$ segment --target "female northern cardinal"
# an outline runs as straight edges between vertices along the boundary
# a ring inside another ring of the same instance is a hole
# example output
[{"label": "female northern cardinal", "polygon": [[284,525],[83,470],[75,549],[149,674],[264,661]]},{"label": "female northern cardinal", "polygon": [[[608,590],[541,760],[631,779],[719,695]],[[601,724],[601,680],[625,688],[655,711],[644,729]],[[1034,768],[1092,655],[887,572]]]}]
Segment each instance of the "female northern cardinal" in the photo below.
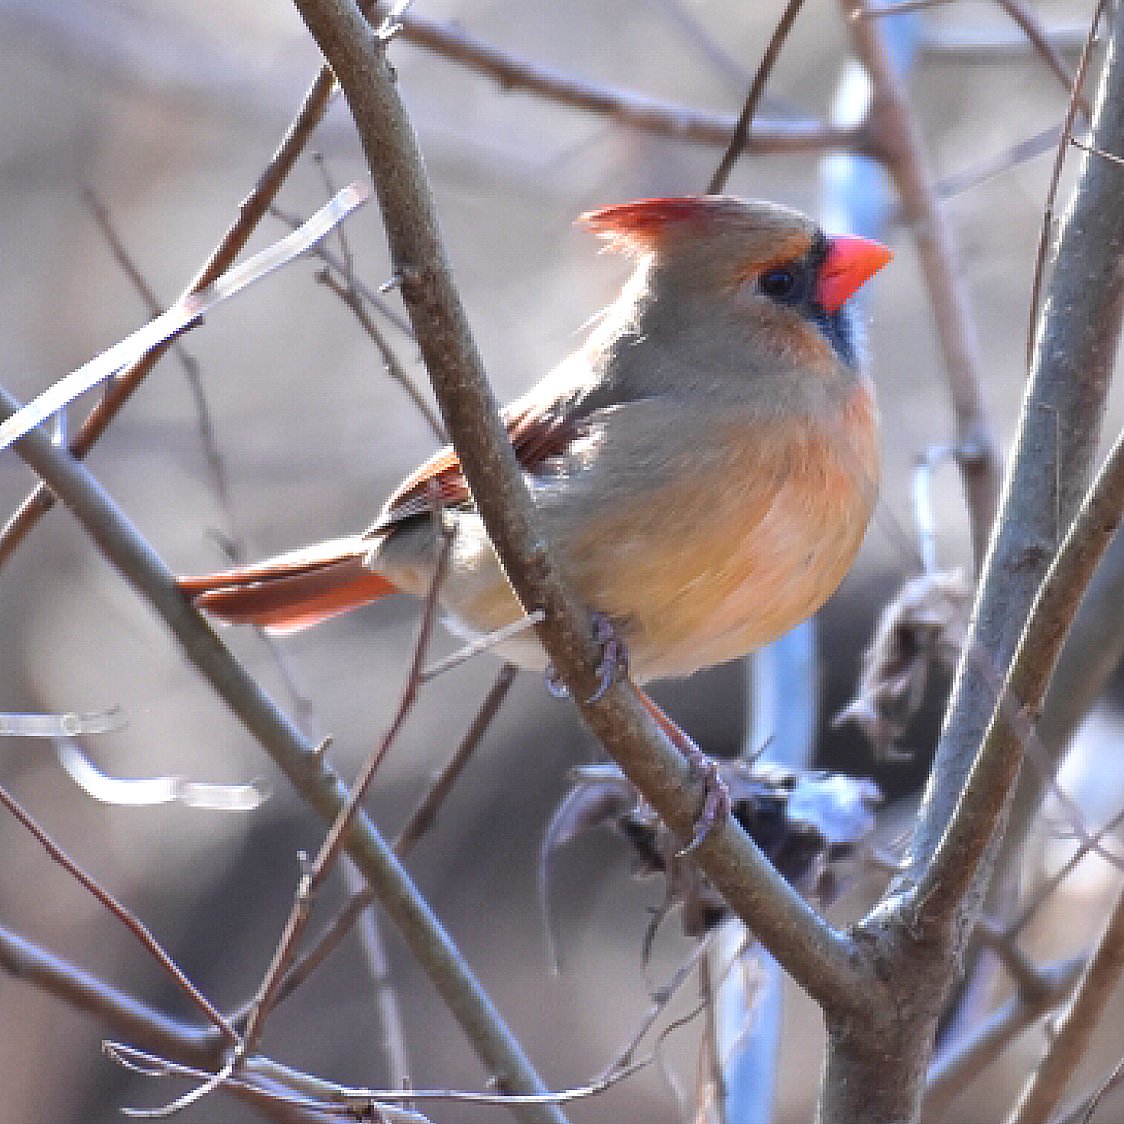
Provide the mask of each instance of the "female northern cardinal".
[{"label": "female northern cardinal", "polygon": [[[612,621],[626,645],[636,681],[684,674],[749,653],[812,614],[836,588],[859,548],[874,505],[878,465],[876,413],[871,386],[859,367],[846,300],[892,256],[883,245],[853,236],[826,237],[808,217],[776,205],[722,197],[641,200],[592,212],[579,220],[640,260],[634,274],[583,347],[505,412],[506,425],[560,568],[586,603]],[[450,571],[438,595],[454,630],[477,636],[519,619],[523,613],[499,567],[452,448],[444,448],[402,483],[369,530],[223,573],[179,579],[196,604],[222,620],[282,631],[298,630],[391,593],[425,596],[434,572],[439,536],[429,510],[439,500],[455,530]],[[546,659],[533,634],[525,633],[500,648],[511,661],[541,669]]]}]

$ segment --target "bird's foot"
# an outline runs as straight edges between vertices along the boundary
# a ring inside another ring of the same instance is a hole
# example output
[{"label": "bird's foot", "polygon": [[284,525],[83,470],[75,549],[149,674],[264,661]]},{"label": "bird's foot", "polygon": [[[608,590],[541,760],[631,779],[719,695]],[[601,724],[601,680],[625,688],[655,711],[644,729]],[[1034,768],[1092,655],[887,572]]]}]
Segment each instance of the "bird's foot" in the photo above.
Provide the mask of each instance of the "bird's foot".
[{"label": "bird's foot", "polygon": [[685,735],[679,747],[688,761],[692,775],[702,783],[703,799],[700,811],[692,827],[692,838],[676,855],[681,858],[688,856],[694,852],[714,829],[723,827],[730,815],[732,806],[730,791],[719,771],[717,763],[700,749],[690,738]]},{"label": "bird's foot", "polygon": [[[586,701],[590,703],[598,701],[615,682],[626,677],[628,673],[628,655],[626,646],[609,617],[602,612],[594,612],[592,616],[594,641],[600,646],[601,656],[596,669],[598,682],[594,692]],[[547,689],[554,698],[568,698],[570,693],[552,665],[548,665],[545,675]]]},{"label": "bird's foot", "polygon": [[731,813],[732,802],[729,790],[719,771],[716,762],[701,750],[691,737],[677,725],[646,692],[637,688],[637,698],[687,761],[693,779],[701,781],[703,796],[701,809],[692,827],[692,839],[676,854],[682,858],[694,852],[714,829],[723,826]]}]

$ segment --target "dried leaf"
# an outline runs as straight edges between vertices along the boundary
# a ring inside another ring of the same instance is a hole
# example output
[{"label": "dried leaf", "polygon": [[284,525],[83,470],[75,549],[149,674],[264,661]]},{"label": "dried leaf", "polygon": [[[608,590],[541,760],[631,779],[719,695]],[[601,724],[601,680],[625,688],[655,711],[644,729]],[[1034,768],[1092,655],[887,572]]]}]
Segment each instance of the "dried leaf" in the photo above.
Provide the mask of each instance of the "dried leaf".
[{"label": "dried leaf", "polygon": [[[873,807],[881,796],[872,781],[821,772],[800,773],[741,760],[719,762],[718,769],[730,792],[732,813],[778,870],[802,894],[824,905],[838,895],[845,881],[842,866],[873,827]],[[543,843],[540,870],[544,904],[548,898],[550,861],[557,849],[584,831],[608,825],[628,842],[633,856],[633,872],[638,878],[661,874],[665,880],[664,902],[657,910],[645,941],[647,947],[663,918],[678,908],[685,934],[700,937],[727,915],[725,903],[691,857],[679,854],[682,845],[615,766],[582,770],[553,818]]]},{"label": "dried leaf", "polygon": [[884,759],[902,755],[896,746],[921,703],[930,671],[934,666],[951,671],[957,659],[966,634],[973,590],[959,570],[943,572],[930,572],[907,581],[895,599],[884,609],[864,658],[856,697],[833,718],[835,727],[851,721],[862,727],[877,756]]}]

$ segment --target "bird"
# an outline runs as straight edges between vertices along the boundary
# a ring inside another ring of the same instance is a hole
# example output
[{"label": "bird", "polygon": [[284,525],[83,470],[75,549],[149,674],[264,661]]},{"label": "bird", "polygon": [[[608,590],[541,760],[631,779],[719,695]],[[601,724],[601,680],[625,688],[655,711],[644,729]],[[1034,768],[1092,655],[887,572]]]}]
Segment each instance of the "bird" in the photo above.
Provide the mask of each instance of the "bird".
[{"label": "bird", "polygon": [[[577,220],[634,263],[619,296],[593,322],[585,343],[503,412],[503,419],[560,573],[616,639],[635,684],[675,677],[746,655],[811,616],[838,587],[863,540],[876,500],[879,465],[877,409],[850,299],[893,256],[888,248],[864,237],[826,234],[810,217],[780,204],[722,196],[684,196],[623,202],[589,212]],[[452,446],[438,451],[400,484],[367,530],[224,571],[177,579],[183,594],[220,622],[255,624],[275,633],[292,632],[393,594],[425,598],[433,581],[444,527],[451,533],[448,570],[437,594],[450,631],[467,639],[488,635],[524,617],[491,545]],[[548,661],[533,631],[527,629],[498,645],[501,656],[523,667],[545,670]]]}]

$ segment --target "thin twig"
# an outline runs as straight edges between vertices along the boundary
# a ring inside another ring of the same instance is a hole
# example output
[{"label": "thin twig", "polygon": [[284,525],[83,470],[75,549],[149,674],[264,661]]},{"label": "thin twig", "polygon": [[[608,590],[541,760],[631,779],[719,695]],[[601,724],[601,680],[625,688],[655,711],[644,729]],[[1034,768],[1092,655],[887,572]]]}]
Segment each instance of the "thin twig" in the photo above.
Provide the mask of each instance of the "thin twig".
[{"label": "thin twig", "polygon": [[[210,408],[202,382],[198,360],[186,350],[179,338],[171,340],[171,349],[179,359],[195,405],[199,434],[216,498],[224,518],[228,541],[233,548],[235,562],[242,560],[242,542],[236,532],[231,495],[229,472],[224,457],[219,449]],[[158,316],[164,308],[153,289],[130,254],[114,224],[104,201],[91,187],[85,193],[88,204],[113,256],[141,298],[151,316]]]},{"label": "thin twig", "polygon": [[505,663],[462,739],[461,743],[434,779],[395,840],[394,849],[399,858],[405,858],[434,822],[437,814],[483,737],[511,688],[518,670],[514,665]]},{"label": "thin twig", "polygon": [[[531,93],[566,106],[609,117],[617,123],[652,134],[695,143],[727,145],[737,126],[733,115],[707,113],[686,106],[669,103],[627,90],[591,82],[510,54],[452,24],[438,21],[412,10],[401,16],[402,38],[494,79],[503,89]],[[745,139],[745,151],[780,153],[813,152],[848,148],[862,141],[861,132],[804,121],[760,123]]]},{"label": "thin twig", "polygon": [[[392,845],[398,859],[405,859],[432,823],[441,804],[447,796],[483,737],[514,681],[517,671],[514,665],[505,664],[456,750],[434,780]],[[276,1003],[280,1003],[301,986],[338,946],[365,910],[377,902],[378,898],[373,888],[367,887],[353,895],[310,948],[289,968],[276,996]],[[236,1026],[248,1015],[248,1010],[232,1019]]]},{"label": "thin twig", "polygon": [[1096,147],[1085,143],[1071,136],[1069,143],[1075,147],[1088,153],[1109,161],[1118,165],[1124,166],[1124,158],[1120,157]]},{"label": "thin twig", "polygon": [[720,194],[724,191],[733,167],[741,153],[745,150],[753,121],[764,93],[765,86],[779,56],[780,51],[805,0],[789,0],[774,30],[752,82],[745,103],[725,152],[706,189],[708,195]]},{"label": "thin twig", "polygon": [[[82,464],[52,443],[48,434],[35,430],[22,437],[14,447],[77,518],[102,553],[162,617],[196,667],[312,807],[327,821],[333,821],[346,799],[346,789],[313,744],[277,708],[180,593],[173,575]],[[378,888],[380,901],[489,1071],[505,1075],[511,1088],[544,1088],[522,1050],[453,942],[394,856],[368,816],[360,812],[348,840],[348,850],[370,884]],[[14,414],[20,405],[0,387],[0,418]],[[548,1110],[528,1114],[541,1124],[561,1124],[560,1116]]]},{"label": "thin twig", "polygon": [[893,4],[871,5],[865,4],[851,9],[850,18],[855,21],[881,18],[913,13],[958,2],[958,0],[898,0]]},{"label": "thin twig", "polygon": [[486,651],[493,649],[511,638],[540,624],[545,617],[541,610],[536,610],[507,625],[499,628],[464,645],[460,648],[423,669],[421,676],[423,682],[427,682],[465,663]]},{"label": "thin twig", "polygon": [[1082,88],[1090,61],[1098,27],[1106,9],[1107,0],[1098,0],[1072,84],[1072,92],[1063,125],[1051,173],[1033,276],[1029,315],[1026,362],[1029,371],[1033,363],[1039,323],[1039,307],[1048,250],[1053,235],[1054,209],[1062,168],[1072,140],[1072,129],[1079,108]]},{"label": "thin twig", "polygon": [[[269,1081],[257,1072],[222,1073],[218,1087],[261,1107],[292,1110],[283,1119],[316,1122],[338,1120],[341,1115],[341,1105],[316,1098],[301,1089]],[[127,1070],[148,1078],[173,1077],[191,1080],[201,1087],[214,1081],[220,1075],[118,1042],[106,1042],[103,1047],[106,1054]],[[430,1124],[429,1118],[399,1106],[387,1103],[370,1103],[357,1119],[371,1121],[375,1124]],[[291,1070],[284,1070],[285,1077],[291,1076],[325,1096],[330,1096],[336,1088]],[[139,1111],[125,1110],[126,1115],[141,1118],[168,1115],[163,1110]]]},{"label": "thin twig", "polygon": [[[239,530],[234,512],[227,464],[219,446],[197,359],[187,351],[177,337],[171,341],[171,348],[179,359],[193,397],[200,440],[211,477],[212,487],[226,527],[218,537],[223,554],[232,565],[244,562],[246,553],[244,537]],[[124,244],[104,202],[93,190],[88,188],[85,194],[96,221],[114,257],[144,302],[151,316],[158,316],[164,307]],[[293,704],[305,723],[310,719],[311,705],[298,683],[288,660],[278,644],[260,629],[259,635],[277,666]],[[339,226],[340,237],[344,238],[343,227]]]},{"label": "thin twig", "polygon": [[[1036,52],[1040,55],[1052,72],[1067,91],[1071,91],[1073,87],[1073,78],[1037,15],[1020,0],[993,0],[1017,25]],[[877,18],[914,12],[952,3],[957,0],[902,0],[892,5],[868,6],[856,12],[853,18]],[[1087,118],[1090,110],[1082,98],[1080,104],[1083,112]]]},{"label": "thin twig", "polygon": [[[1034,720],[1082,594],[1118,522],[1124,498],[1124,437],[1118,440],[1079,509],[1051,563],[1052,544],[1073,511],[1095,449],[1111,365],[1124,316],[1124,296],[1113,282],[1124,237],[1124,215],[1116,205],[1119,193],[1116,169],[1092,161],[1086,168],[1069,216],[1038,353],[1039,365],[1029,386],[1002,527],[993,545],[951,705],[963,709],[946,724],[934,777],[947,789],[949,820],[935,807],[926,808],[920,820],[926,842],[940,823],[941,831],[917,890],[923,914],[934,922],[948,914],[974,880],[1022,760],[1025,746],[998,703]],[[1103,77],[1095,125],[1100,142],[1111,144],[1124,130],[1124,114],[1113,95],[1124,86],[1124,66],[1114,59]],[[982,742],[967,737],[966,722],[984,721]],[[988,677],[995,674],[1001,684],[1007,663],[1012,667],[998,701]],[[1068,313],[1079,294],[1084,303],[1080,325]],[[946,756],[954,745],[966,760],[955,765]],[[975,756],[968,776],[958,770]]]},{"label": "thin twig", "polygon": [[[408,338],[413,339],[412,329],[407,318],[382,296],[381,292],[373,289],[357,276],[351,276],[349,283],[368,305],[374,308],[396,329]],[[343,259],[328,246],[325,242],[321,241],[309,252],[321,260],[341,278],[347,278],[347,267]],[[270,214],[295,231],[305,221],[298,216],[273,204],[270,208]]]},{"label": "thin twig", "polygon": [[[100,1026],[142,1048],[198,1069],[203,1077],[221,1064],[227,1049],[223,1036],[213,1025],[191,1026],[180,1022],[115,989],[95,975],[16,934],[0,927],[0,970],[59,999],[75,1011],[95,1017]],[[321,1124],[328,1118],[295,1109],[291,1103],[293,1096],[301,1091],[300,1075],[262,1059],[252,1059],[248,1067],[250,1081],[244,1084],[228,1083],[224,1089],[278,1124]]]},{"label": "thin twig", "polygon": [[66,854],[62,849],[4,787],[0,785],[0,803],[24,826],[46,851],[52,860],[59,865],[128,929],[187,997],[222,1034],[232,1044],[238,1043],[239,1036],[222,1015],[194,985],[141,921]]},{"label": "thin twig", "polygon": [[1108,923],[1093,952],[1069,1006],[1058,1022],[1048,1042],[1045,1054],[1024,1089],[1017,1105],[1008,1118],[1009,1124],[1045,1124],[1059,1103],[1071,1076],[1083,1058],[1088,1045],[1124,969],[1124,893],[1121,893],[1110,915]]},{"label": "thin twig", "polygon": [[301,879],[297,897],[269,967],[260,985],[247,1023],[239,1053],[243,1057],[255,1052],[284,976],[295,957],[298,944],[310,920],[315,899],[334,868],[375,773],[385,759],[415,703],[420,685],[419,675],[437,617],[438,595],[446,573],[453,537],[451,530],[443,535],[434,575],[426,597],[413,656],[398,707],[382,739],[367,759],[337,815],[309,869]]},{"label": "thin twig", "polygon": [[1110,834],[1114,834],[1124,821],[1124,809],[1113,817],[1092,835],[1091,841],[1080,840],[1073,854],[1053,875],[1037,888],[1029,900],[1025,902],[1017,917],[1005,925],[1005,931],[1012,936],[1017,936],[1033,918],[1048,897],[1053,894],[1075,869],[1080,862],[1096,849],[1094,845]]},{"label": "thin twig", "polygon": [[363,300],[353,282],[341,283],[326,269],[317,273],[317,280],[335,293],[352,312],[379,352],[387,374],[404,389],[414,405],[424,418],[437,440],[442,443],[448,441],[439,417],[406,371],[383,334],[369,314]]},{"label": "thin twig", "polygon": [[1061,124],[1047,127],[1047,128],[969,166],[942,178],[935,183],[934,189],[939,199],[950,199],[1043,155],[1055,149],[1062,134]]},{"label": "thin twig", "polygon": [[[388,1113],[392,1122],[401,1118],[393,1102],[420,1101],[463,1103],[507,1107],[537,1107],[556,1106],[593,1097],[630,1078],[653,1063],[653,1058],[648,1056],[587,1083],[553,1092],[529,1095],[454,1089],[361,1089],[316,1082],[323,1091],[324,1099],[282,1094],[294,1105],[337,1117],[378,1122],[383,1113]],[[117,1043],[109,1043],[107,1047],[116,1060],[142,1074],[153,1077],[178,1076],[200,1081],[211,1080],[216,1075]],[[223,1086],[237,1087],[246,1083],[246,1078],[235,1074],[224,1079]],[[425,1120],[414,1112],[408,1116],[413,1121]]]},{"label": "thin twig", "polygon": [[[334,88],[334,78],[329,67],[324,67],[310,88],[297,114],[273,157],[261,175],[254,189],[241,203],[237,217],[213,252],[185,290],[185,295],[202,290],[223,274],[240,253],[267,211],[327,108]],[[71,454],[81,459],[90,450],[134,391],[165,353],[172,341],[166,341],[121,373],[107,393],[90,413],[70,444]],[[0,533],[0,568],[38,521],[54,504],[54,495],[41,483],[24,501]]]},{"label": "thin twig", "polygon": [[1048,985],[1035,995],[1017,994],[985,1020],[957,1039],[929,1069],[924,1106],[926,1119],[942,1120],[947,1118],[949,1106],[971,1081],[983,1073],[1015,1039],[1053,1010],[1070,994],[1085,965],[1085,957],[1077,957],[1037,969],[1037,974]]},{"label": "thin twig", "polygon": [[1075,99],[1080,111],[1087,120],[1090,116],[1090,109],[1073,75],[1069,70],[1035,12],[1021,0],[993,0],[1017,25],[1063,87]]},{"label": "thin twig", "polygon": [[[372,991],[372,1006],[376,1016],[378,1045],[381,1053],[386,1083],[406,1088],[411,1072],[410,1058],[402,1016],[402,1008],[391,969],[382,920],[372,909],[366,909],[357,918],[356,929]],[[371,891],[361,873],[350,859],[343,864],[344,883],[350,896]]]},{"label": "thin twig", "polygon": [[[539,523],[477,353],[442,244],[433,202],[413,133],[388,62],[353,7],[341,0],[296,0],[299,10],[338,76],[359,130],[384,217],[394,267],[444,418],[490,538],[525,611],[541,607],[547,615],[538,633],[562,681],[579,704],[587,723],[668,825],[684,839],[690,839],[701,793],[683,757],[661,732],[629,683],[616,683],[594,700],[600,654],[588,613],[554,570]],[[839,1010],[866,1010],[882,985],[862,970],[849,937],[828,925],[785,881],[733,820],[710,833],[695,854],[705,872],[734,909],[811,994]]]},{"label": "thin twig", "polygon": [[[961,281],[954,241],[932,183],[923,140],[904,88],[885,45],[877,20],[851,19],[850,26],[855,53],[866,70],[873,87],[871,109],[866,126],[875,152],[894,180],[915,244],[933,312],[957,424],[956,447],[971,520],[973,552],[977,567],[981,566],[994,515],[999,485],[998,461],[980,387],[981,360],[975,328]],[[855,0],[841,0],[846,11],[855,13]]]}]

